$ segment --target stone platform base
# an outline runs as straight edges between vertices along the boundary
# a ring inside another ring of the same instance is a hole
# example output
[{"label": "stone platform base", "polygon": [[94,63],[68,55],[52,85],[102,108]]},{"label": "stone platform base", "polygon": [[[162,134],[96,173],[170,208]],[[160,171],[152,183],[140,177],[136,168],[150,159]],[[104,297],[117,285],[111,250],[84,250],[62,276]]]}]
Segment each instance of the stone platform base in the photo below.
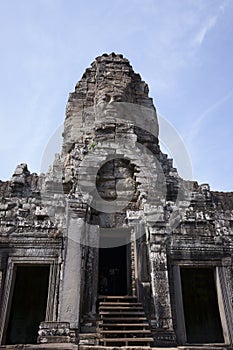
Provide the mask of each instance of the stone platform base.
[{"label": "stone platform base", "polygon": [[[119,347],[111,346],[107,347],[103,346],[81,346],[80,345],[79,350],[151,350],[155,349],[157,350],[157,348],[153,348],[145,346],[125,346]],[[170,349],[173,350],[178,350],[176,349]],[[163,349],[165,348],[161,349],[159,350],[165,350]]]},{"label": "stone platform base", "polygon": [[233,348],[232,348],[228,346],[213,346],[209,345],[211,346],[190,346],[166,347],[159,347],[135,346],[129,347],[131,346],[125,347],[114,347],[108,346],[110,347],[98,346],[79,346],[79,350],[233,350]]},{"label": "stone platform base", "polygon": [[229,346],[215,345],[217,344],[205,346],[191,346],[169,347],[150,347],[144,346],[113,347],[109,346],[109,347],[102,346],[84,345],[79,346],[74,344],[68,343],[60,343],[55,344],[49,343],[51,344],[29,344],[21,345],[23,344],[17,345],[4,345],[0,346],[0,350],[233,350],[233,348]]}]

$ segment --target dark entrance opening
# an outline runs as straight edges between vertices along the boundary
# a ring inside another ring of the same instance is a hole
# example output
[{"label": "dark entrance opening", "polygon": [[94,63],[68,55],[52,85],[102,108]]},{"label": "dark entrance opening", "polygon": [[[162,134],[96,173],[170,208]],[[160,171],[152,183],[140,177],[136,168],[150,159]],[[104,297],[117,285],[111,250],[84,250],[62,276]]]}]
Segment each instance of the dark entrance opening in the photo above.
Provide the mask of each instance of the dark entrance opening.
[{"label": "dark entrance opening", "polygon": [[100,248],[99,251],[99,295],[127,295],[127,245],[117,247],[109,248]]},{"label": "dark entrance opening", "polygon": [[49,273],[49,266],[18,266],[16,269],[16,275],[14,287],[7,331],[6,336],[5,344],[17,344],[36,343],[40,321],[45,320],[48,293]]},{"label": "dark entrance opening", "polygon": [[184,316],[185,320],[187,343],[224,343],[222,327],[220,317],[215,280],[215,272],[213,268],[181,268],[181,280],[183,300]]}]

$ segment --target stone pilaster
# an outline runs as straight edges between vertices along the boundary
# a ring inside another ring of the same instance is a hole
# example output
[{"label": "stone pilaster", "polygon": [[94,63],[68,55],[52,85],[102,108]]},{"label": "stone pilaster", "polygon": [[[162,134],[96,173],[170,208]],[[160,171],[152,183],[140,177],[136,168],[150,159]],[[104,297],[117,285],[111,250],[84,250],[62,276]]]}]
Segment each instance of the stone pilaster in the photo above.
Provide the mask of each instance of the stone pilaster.
[{"label": "stone pilaster", "polygon": [[173,323],[171,311],[171,305],[170,296],[168,275],[167,262],[167,256],[165,251],[161,251],[158,246],[152,243],[150,252],[151,266],[151,271],[152,279],[151,283],[152,289],[152,293],[154,301],[155,315],[155,319],[151,321],[152,330],[154,335],[155,344],[159,346],[168,346],[175,345],[176,343],[175,333],[173,327]]},{"label": "stone pilaster", "polygon": [[167,234],[165,228],[162,222],[158,222],[155,226],[149,228],[150,236],[150,250],[149,255],[151,266],[151,281],[152,295],[154,303],[154,312],[155,318],[150,320],[156,346],[176,346],[176,337],[173,324],[170,295],[170,289],[168,271],[167,255],[166,238]]},{"label": "stone pilaster", "polygon": [[73,201],[68,202],[67,236],[65,238],[65,244],[66,248],[64,254],[64,264],[63,275],[61,285],[59,321],[62,322],[70,322],[70,328],[75,329],[79,328],[80,310],[80,297],[82,274],[82,247],[80,243],[81,242],[86,231],[86,224],[85,220],[86,214],[86,207],[80,203]]}]

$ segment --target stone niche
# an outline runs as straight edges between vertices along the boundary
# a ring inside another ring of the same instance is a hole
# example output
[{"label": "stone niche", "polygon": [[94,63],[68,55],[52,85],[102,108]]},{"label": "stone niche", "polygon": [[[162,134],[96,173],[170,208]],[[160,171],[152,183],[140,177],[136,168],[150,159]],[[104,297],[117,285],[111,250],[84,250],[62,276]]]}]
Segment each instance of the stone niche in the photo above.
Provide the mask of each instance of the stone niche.
[{"label": "stone niche", "polygon": [[0,349],[117,349],[121,348],[134,349],[168,347],[223,349],[233,347],[233,307],[233,269],[232,265],[233,247],[233,193],[212,192],[208,184],[200,185],[196,182],[183,180],[173,166],[173,161],[160,150],[157,114],[147,85],[133,69],[128,60],[121,55],[112,53],[99,56],[85,72],[68,99],[64,124],[62,152],[56,155],[53,163],[46,174],[30,173],[26,164],[18,165],[11,179],[5,182],[0,181]]}]

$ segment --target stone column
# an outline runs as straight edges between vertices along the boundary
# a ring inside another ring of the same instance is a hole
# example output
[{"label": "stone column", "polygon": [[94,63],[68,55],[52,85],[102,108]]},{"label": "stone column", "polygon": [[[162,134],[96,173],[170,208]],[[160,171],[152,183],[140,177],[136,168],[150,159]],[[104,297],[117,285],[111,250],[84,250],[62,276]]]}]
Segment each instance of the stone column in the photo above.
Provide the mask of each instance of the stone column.
[{"label": "stone column", "polygon": [[0,270],[0,298],[2,294],[2,270]]},{"label": "stone column", "polygon": [[61,300],[60,303],[59,322],[70,322],[70,329],[79,327],[80,311],[80,306],[82,271],[82,247],[80,243],[86,232],[86,224],[85,220],[86,214],[86,208],[82,206],[83,205],[74,201],[68,203],[67,236],[65,239],[64,264],[60,295]]},{"label": "stone column", "polygon": [[150,251],[151,273],[151,278],[152,294],[154,302],[155,319],[151,321],[152,330],[154,335],[155,343],[158,346],[176,346],[176,338],[173,326],[173,321],[172,316],[170,296],[170,290],[168,274],[167,257],[165,240],[166,234],[164,229],[158,228],[150,228]]},{"label": "stone column", "polygon": [[86,253],[86,259],[84,279],[82,283],[83,285],[83,295],[85,300],[85,304],[82,309],[83,313],[86,315],[94,315],[96,312],[96,304],[98,292],[98,276],[99,272],[98,270],[99,266],[98,262],[99,258],[99,226],[95,225],[88,224],[88,226],[86,229],[86,245],[85,249]]},{"label": "stone column", "polygon": [[142,211],[136,211],[128,210],[127,213],[128,224],[131,229],[131,281],[132,295],[135,296],[139,296],[138,293],[139,295],[138,288],[139,290],[138,281],[138,276],[137,255],[137,242],[136,242],[139,237],[141,237],[141,232],[142,226],[141,228],[142,216]]}]

